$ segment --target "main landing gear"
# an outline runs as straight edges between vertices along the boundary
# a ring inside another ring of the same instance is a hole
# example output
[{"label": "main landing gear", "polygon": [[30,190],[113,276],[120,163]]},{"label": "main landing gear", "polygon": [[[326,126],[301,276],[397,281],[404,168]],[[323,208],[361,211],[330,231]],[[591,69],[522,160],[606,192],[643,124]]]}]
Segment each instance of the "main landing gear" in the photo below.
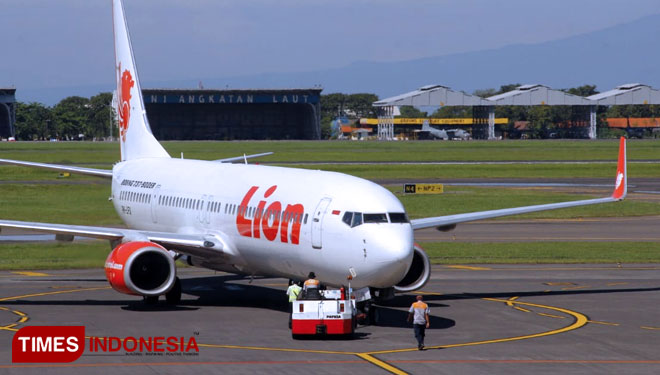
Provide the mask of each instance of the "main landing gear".
[{"label": "main landing gear", "polygon": [[176,305],[180,303],[181,299],[182,291],[180,279],[176,276],[175,281],[175,282],[171,290],[165,294],[167,304],[172,305]]},{"label": "main landing gear", "polygon": [[378,307],[370,301],[365,301],[357,304],[358,313],[357,318],[358,323],[362,325],[378,325],[380,321],[380,313]]},{"label": "main landing gear", "polygon": [[[175,282],[172,288],[165,295],[165,299],[167,304],[172,306],[177,305],[181,302],[182,290],[180,278],[176,277]],[[159,296],[144,296],[143,300],[146,305],[153,305],[158,304]]]}]

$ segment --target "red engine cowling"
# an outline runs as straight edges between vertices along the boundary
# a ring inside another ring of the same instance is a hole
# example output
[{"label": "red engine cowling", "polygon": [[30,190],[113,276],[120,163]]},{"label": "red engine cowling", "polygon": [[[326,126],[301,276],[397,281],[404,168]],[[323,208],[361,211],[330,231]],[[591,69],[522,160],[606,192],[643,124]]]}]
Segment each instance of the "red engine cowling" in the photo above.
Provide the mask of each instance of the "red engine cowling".
[{"label": "red engine cowling", "polygon": [[167,293],[175,283],[176,271],[174,260],[165,248],[157,244],[149,242],[128,242],[119,245],[110,253],[106,260],[105,267],[106,277],[113,289],[126,294],[149,296],[158,296]]},{"label": "red engine cowling", "polygon": [[407,273],[404,277],[398,284],[394,286],[394,289],[399,292],[411,292],[422,288],[430,278],[431,268],[430,260],[424,250],[416,242],[414,245],[414,254],[412,263]]}]

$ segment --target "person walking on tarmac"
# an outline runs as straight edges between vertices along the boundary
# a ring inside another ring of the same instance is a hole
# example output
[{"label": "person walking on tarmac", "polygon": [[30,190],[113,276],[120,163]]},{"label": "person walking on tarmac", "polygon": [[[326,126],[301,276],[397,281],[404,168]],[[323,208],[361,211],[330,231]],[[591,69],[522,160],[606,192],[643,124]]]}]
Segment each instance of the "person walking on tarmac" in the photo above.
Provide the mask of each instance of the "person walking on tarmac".
[{"label": "person walking on tarmac", "polygon": [[418,343],[418,350],[423,350],[424,348],[425,329],[429,327],[430,323],[429,318],[429,309],[427,304],[423,302],[423,298],[421,295],[417,295],[416,300],[411,306],[409,310],[408,321],[413,321],[414,334],[416,339]]},{"label": "person walking on tarmac", "polygon": [[310,272],[308,275],[308,279],[304,282],[303,290],[305,293],[305,299],[320,299],[321,297],[319,290],[320,288],[320,284],[319,280],[316,280],[316,276],[314,272]]}]

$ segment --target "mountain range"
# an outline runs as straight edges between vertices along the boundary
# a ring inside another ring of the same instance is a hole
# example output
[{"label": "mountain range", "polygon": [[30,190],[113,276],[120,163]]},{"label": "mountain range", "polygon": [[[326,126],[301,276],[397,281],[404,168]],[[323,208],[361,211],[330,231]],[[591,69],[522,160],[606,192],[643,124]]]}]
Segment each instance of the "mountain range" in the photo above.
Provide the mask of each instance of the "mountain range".
[{"label": "mountain range", "polygon": [[[655,14],[627,23],[588,33],[557,40],[534,44],[515,44],[495,49],[445,55],[441,55],[441,51],[428,51],[433,57],[395,62],[360,61],[341,68],[291,73],[266,73],[234,77],[211,77],[201,80],[206,88],[285,88],[322,86],[325,94],[334,92],[353,93],[364,92],[375,93],[382,98],[413,90],[423,85],[439,84],[467,92],[472,92],[477,89],[498,88],[502,85],[513,83],[538,83],[561,89],[595,83],[599,91],[605,91],[621,84],[637,82],[660,88],[660,47],[660,14]],[[52,105],[67,96],[75,95],[88,96],[113,89],[113,82],[107,84],[43,89],[17,90],[17,98],[22,101],[36,101]],[[196,88],[199,82],[184,81],[150,82],[142,82],[144,88]],[[437,37],[451,37],[451,35],[440,35]]]}]

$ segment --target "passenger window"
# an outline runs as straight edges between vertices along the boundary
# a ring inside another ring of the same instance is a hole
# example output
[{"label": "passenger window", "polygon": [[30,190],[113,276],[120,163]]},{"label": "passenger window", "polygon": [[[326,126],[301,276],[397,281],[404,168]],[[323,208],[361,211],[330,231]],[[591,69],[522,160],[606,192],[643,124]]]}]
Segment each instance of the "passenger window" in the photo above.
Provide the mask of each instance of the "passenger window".
[{"label": "passenger window", "polygon": [[304,224],[307,224],[308,214],[305,214],[304,217]]},{"label": "passenger window", "polygon": [[365,213],[364,215],[363,213],[364,219],[364,223],[387,223],[388,221],[387,216],[385,213],[381,213],[369,214]]},{"label": "passenger window", "polygon": [[361,225],[363,222],[363,218],[362,213],[356,212],[353,215],[351,226],[351,227],[355,227]]}]

